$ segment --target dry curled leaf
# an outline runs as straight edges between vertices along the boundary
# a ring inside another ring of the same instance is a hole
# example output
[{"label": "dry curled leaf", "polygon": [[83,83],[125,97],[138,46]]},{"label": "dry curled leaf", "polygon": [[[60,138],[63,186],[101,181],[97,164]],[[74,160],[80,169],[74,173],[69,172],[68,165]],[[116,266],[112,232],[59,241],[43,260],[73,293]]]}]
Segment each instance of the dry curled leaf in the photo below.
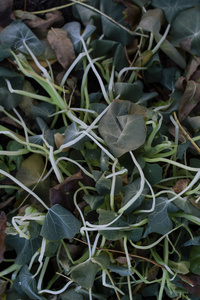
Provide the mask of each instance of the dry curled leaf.
[{"label": "dry curled leaf", "polygon": [[6,224],[7,218],[4,212],[2,210],[0,213],[0,264],[3,260],[4,256],[3,256],[6,249],[5,246],[5,240],[6,234],[5,232],[6,228]]},{"label": "dry curled leaf", "polygon": [[180,122],[184,120],[189,114],[192,110],[198,103],[200,100],[200,83],[191,80],[189,81],[188,82],[185,91],[180,100],[179,107],[179,118]]},{"label": "dry curled leaf", "polygon": [[50,201],[52,205],[59,204],[66,208],[67,209],[73,212],[75,206],[74,205],[73,197],[76,190],[80,187],[78,183],[82,178],[81,171],[78,172],[69,177],[61,183],[57,185],[50,189]]},{"label": "dry curled leaf", "polygon": [[41,18],[35,15],[34,15],[30,12],[19,10],[17,10],[13,12],[15,13],[16,18],[23,20],[31,29],[37,29],[44,30],[48,29],[52,26],[57,27],[62,26],[64,23],[64,17],[63,17],[61,12],[59,11],[53,11],[45,14],[45,18]]},{"label": "dry curled leaf", "polygon": [[58,28],[51,28],[53,29],[49,30],[47,37],[49,44],[56,54],[58,61],[62,66],[65,70],[66,69],[71,65],[75,58],[75,54],[73,45],[70,39],[68,38],[67,33],[65,30]]},{"label": "dry curled leaf", "polygon": [[184,190],[188,185],[190,183],[190,179],[181,179],[177,181],[173,188],[174,192],[177,194],[178,194]]}]

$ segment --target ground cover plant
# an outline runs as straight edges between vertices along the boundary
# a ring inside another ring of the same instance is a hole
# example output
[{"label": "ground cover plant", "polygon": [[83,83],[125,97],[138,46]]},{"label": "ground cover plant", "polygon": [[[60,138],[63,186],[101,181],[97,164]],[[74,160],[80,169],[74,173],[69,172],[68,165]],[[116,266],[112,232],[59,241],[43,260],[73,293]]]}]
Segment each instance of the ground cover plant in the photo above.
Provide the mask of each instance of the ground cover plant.
[{"label": "ground cover plant", "polygon": [[0,43],[0,135],[1,139],[0,158],[0,299],[73,299],[77,300],[94,299],[200,299],[200,208],[199,204],[200,196],[200,117],[199,48],[200,26],[199,17],[200,1],[143,0],[83,1],[73,0],[61,2],[62,6],[55,8],[52,1],[41,1],[38,7],[31,1],[24,1],[22,7],[15,1],[2,1]]}]

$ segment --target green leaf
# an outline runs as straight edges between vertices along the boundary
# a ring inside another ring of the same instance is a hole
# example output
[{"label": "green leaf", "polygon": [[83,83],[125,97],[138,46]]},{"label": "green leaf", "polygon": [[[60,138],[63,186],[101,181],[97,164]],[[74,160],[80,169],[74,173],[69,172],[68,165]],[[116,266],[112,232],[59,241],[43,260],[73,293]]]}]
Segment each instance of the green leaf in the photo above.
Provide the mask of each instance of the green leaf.
[{"label": "green leaf", "polygon": [[[122,207],[126,205],[137,193],[140,188],[140,184],[141,180],[140,178],[136,179],[136,180],[129,184],[124,187],[124,197],[122,201]],[[149,190],[149,189],[146,183],[144,187],[144,188],[141,194],[137,199],[125,212],[127,214],[131,213],[133,211],[138,207],[140,206],[145,197]]]},{"label": "green leaf", "polygon": [[[104,172],[96,171],[97,170],[93,171],[94,180],[96,181],[95,188],[96,186],[97,192],[101,195],[105,195],[105,194],[110,192],[111,187],[112,183],[112,179],[108,178],[107,179],[103,173]],[[122,186],[122,181],[121,177],[117,176],[116,177],[116,182],[115,187],[114,194],[118,194],[121,190]]]},{"label": "green leaf", "polygon": [[132,275],[132,274],[128,268],[120,265],[110,264],[109,270],[120,275],[120,276],[124,277]]},{"label": "green leaf", "polygon": [[[117,216],[117,215],[115,212],[101,209],[96,210],[99,214],[99,223],[100,225],[107,224],[114,220]],[[120,239],[125,236],[126,236],[127,230],[126,231],[120,230],[114,230],[110,229],[112,230],[101,230],[100,233],[101,234],[108,240],[112,240],[115,241]],[[121,218],[120,218],[112,224],[109,228],[116,227],[125,227],[129,226],[129,224]]]},{"label": "green leaf", "polygon": [[47,125],[49,125],[52,119],[53,118],[49,116],[55,113],[55,110],[53,106],[49,103],[45,102],[42,102],[37,105],[32,105],[31,107],[31,111],[32,115],[36,118],[36,117],[40,117],[44,120]]},{"label": "green leaf", "polygon": [[[111,104],[108,110],[101,120],[99,124],[99,131],[101,135],[107,144],[112,153],[117,157],[121,156],[127,152],[137,149],[144,143],[146,138],[145,123],[143,115],[145,109],[129,101],[114,100]],[[138,113],[135,111],[138,107]]]},{"label": "green leaf", "polygon": [[42,227],[40,235],[50,241],[55,241],[60,240],[65,238],[69,239],[73,238],[78,231],[79,231],[81,224],[79,220],[69,211],[65,209],[65,208],[58,204],[56,204],[49,209]]},{"label": "green leaf", "polygon": [[113,1],[100,1],[100,10],[111,18],[117,22],[117,23],[114,23],[109,19],[101,15],[102,27],[103,32],[107,38],[116,41],[120,42],[122,45],[126,45],[130,44],[133,40],[134,39],[132,35],[131,35],[117,24],[118,23],[122,25],[126,28],[126,24],[125,24],[123,19],[124,15],[123,14],[125,6],[120,3],[117,4]]},{"label": "green leaf", "polygon": [[93,25],[87,25],[82,35],[81,34],[81,24],[78,22],[71,22],[66,24],[61,28],[67,31],[68,36],[71,40],[74,46],[75,51],[79,53],[82,51],[82,47],[81,36],[85,41],[96,29],[97,28]]},{"label": "green leaf", "polygon": [[105,269],[107,270],[109,268],[110,264],[110,258],[108,254],[109,253],[103,252],[102,251],[99,255],[91,258],[91,261],[97,264],[102,268],[100,269]]},{"label": "green leaf", "polygon": [[172,227],[172,222],[168,214],[169,211],[176,211],[178,210],[173,204],[169,202],[168,198],[163,197],[159,197],[157,198],[156,199],[156,203],[155,208],[153,212],[149,214],[148,219],[149,231],[147,228],[148,233],[153,232],[158,233],[163,235],[172,230],[173,226]]},{"label": "green leaf", "polygon": [[50,144],[53,148],[55,144],[54,135],[57,131],[54,129],[55,130],[50,130],[46,123],[44,122],[42,118],[38,117],[36,119],[37,123],[39,126],[42,132],[41,138],[42,142],[43,145],[44,142],[42,138],[43,138],[48,142],[49,146]]},{"label": "green leaf", "polygon": [[189,258],[190,264],[190,270],[192,273],[200,275],[200,246],[193,246],[190,252],[190,260]]},{"label": "green leaf", "polygon": [[185,50],[189,52],[194,55],[200,55],[200,50],[199,46],[200,40],[200,7],[195,7],[197,8],[193,8],[180,12],[174,21],[173,21],[170,34],[171,41],[174,46],[178,46],[179,45]]},{"label": "green leaf", "polygon": [[13,235],[7,235],[6,239],[6,243],[7,247],[10,247],[16,251],[17,255],[15,262],[17,264],[23,265],[29,263],[32,257],[35,253],[41,246],[41,244],[42,238],[40,237],[30,240],[23,238],[19,237],[19,235],[11,236]]},{"label": "green leaf", "polygon": [[47,299],[43,297],[38,295],[37,291],[37,287],[35,278],[33,278],[33,275],[29,272],[28,267],[29,266],[25,265],[21,268],[19,275],[19,282],[20,280],[22,290],[32,299],[44,300]]},{"label": "green leaf", "polygon": [[17,20],[18,21],[14,21],[3,30],[0,35],[0,41],[4,43],[11,47],[12,50],[22,52],[26,54],[29,54],[24,44],[24,42],[26,43],[34,54],[34,55],[38,56],[44,52],[45,48],[45,46],[36,36],[29,28],[26,24],[21,21]]},{"label": "green leaf", "polygon": [[91,45],[94,50],[94,56],[97,57],[103,56],[106,55],[113,60],[113,65],[117,68],[115,69],[120,70],[123,68],[128,66],[128,63],[125,55],[124,48],[121,44],[115,41],[107,40],[94,40],[91,44]]},{"label": "green leaf", "polygon": [[2,43],[1,45],[0,43],[0,61],[1,61],[10,56],[11,54],[9,46],[6,44]]},{"label": "green leaf", "polygon": [[[28,187],[32,187],[37,184],[37,186],[34,191],[37,195],[43,199],[43,200],[48,201],[48,193],[50,186],[50,178],[48,177],[43,181],[38,182],[40,178],[43,173],[44,172],[44,176],[46,174],[46,170],[45,173],[44,171],[45,165],[44,164],[43,157],[39,154],[32,154],[22,162],[21,166],[19,170],[16,175],[16,178],[20,181],[26,186]],[[27,193],[23,191],[22,191],[22,193]]]},{"label": "green leaf", "polygon": [[81,286],[85,288],[92,288],[95,278],[97,272],[99,267],[95,262],[94,264],[91,260],[87,260],[87,261],[80,264],[72,269],[71,275],[73,280],[74,280]]},{"label": "green leaf", "polygon": [[19,104],[22,99],[22,96],[17,94],[11,93],[8,91],[7,84],[5,80],[6,79],[8,79],[10,81],[13,88],[14,89],[23,89],[24,77],[18,73],[12,71],[6,68],[0,66],[0,105],[2,105],[6,110],[10,110],[11,108],[15,107]]},{"label": "green leaf", "polygon": [[83,198],[86,203],[90,205],[91,209],[93,210],[97,208],[103,204],[104,200],[104,196],[92,195],[84,195]]},{"label": "green leaf", "polygon": [[191,198],[187,197],[179,197],[172,202],[180,209],[186,213],[189,214],[193,215],[200,218],[200,210],[193,205],[190,201],[189,199]]},{"label": "green leaf", "polygon": [[162,168],[157,164],[149,164],[147,162],[143,170],[144,174],[146,178],[152,186],[153,185],[154,185],[158,183],[162,180]]},{"label": "green leaf", "polygon": [[172,269],[177,273],[185,274],[189,273],[190,263],[189,261],[183,261],[177,262],[169,260],[168,262],[168,266]]},{"label": "green leaf", "polygon": [[[112,1],[98,1],[90,0],[88,4],[92,7],[88,8],[82,5],[76,5],[76,14],[81,20],[84,25],[93,24],[99,29],[100,28],[105,36],[109,39],[119,42],[123,45],[126,45],[132,42],[134,37],[130,34],[122,27],[120,25],[127,27],[123,19],[124,15],[123,14],[125,7],[123,4]],[[93,7],[97,9],[94,12]],[[100,14],[101,11],[105,15]]]},{"label": "green leaf", "polygon": [[142,82],[138,80],[133,83],[118,82],[114,84],[114,97],[118,97],[119,95],[119,99],[124,100],[128,100],[132,102],[136,102],[140,100],[142,98],[143,92],[143,86]]},{"label": "green leaf", "polygon": [[[160,48],[167,56],[179,66],[183,69],[185,69],[186,65],[185,59],[184,58],[174,46],[166,39],[165,39],[161,45]],[[155,37],[156,42],[159,43],[159,42],[162,37],[160,34],[157,34]]]},{"label": "green leaf", "polygon": [[79,293],[78,294],[78,290],[76,293],[76,288],[70,288],[70,286],[67,290],[59,295],[61,299],[62,300],[67,300],[71,299],[76,300],[84,300],[83,296]]},{"label": "green leaf", "polygon": [[161,8],[164,12],[165,15],[168,22],[171,23],[175,17],[176,17],[179,12],[184,10],[188,8],[190,8],[199,3],[199,0],[190,0],[192,1],[184,0],[153,0],[152,2],[152,6],[157,8]]},{"label": "green leaf", "polygon": [[[72,124],[68,126],[65,132],[65,137],[63,141],[63,144],[70,142],[74,140],[79,137],[82,133],[78,126],[74,121]],[[83,136],[79,141],[74,143],[71,147],[78,150],[82,150],[85,142],[89,140],[90,139],[86,136]]]}]

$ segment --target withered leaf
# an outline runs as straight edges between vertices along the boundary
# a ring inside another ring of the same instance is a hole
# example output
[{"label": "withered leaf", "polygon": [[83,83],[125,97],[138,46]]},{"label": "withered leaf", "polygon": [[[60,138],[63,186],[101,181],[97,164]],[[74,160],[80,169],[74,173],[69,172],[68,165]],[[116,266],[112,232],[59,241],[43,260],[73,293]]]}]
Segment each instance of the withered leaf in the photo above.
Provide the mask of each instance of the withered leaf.
[{"label": "withered leaf", "polygon": [[4,212],[2,210],[0,213],[0,264],[3,260],[4,256],[3,256],[6,249],[5,246],[5,240],[6,234],[5,232],[6,228],[6,224],[7,218]]},{"label": "withered leaf", "polygon": [[0,300],[7,299],[3,297],[5,297],[5,295],[6,288],[8,281],[2,280],[0,278]]},{"label": "withered leaf", "polygon": [[59,204],[70,211],[73,212],[73,211],[75,207],[73,199],[74,194],[76,190],[80,187],[78,183],[83,177],[82,176],[81,171],[78,172],[69,177],[61,183],[57,185],[50,189],[50,201],[52,205]]},{"label": "withered leaf", "polygon": [[56,54],[58,61],[62,66],[65,70],[66,69],[71,65],[75,58],[75,54],[73,45],[70,39],[68,38],[67,33],[65,30],[58,28],[51,28],[53,29],[49,30],[47,37],[49,44]]},{"label": "withered leaf", "polygon": [[193,285],[194,286],[192,286],[184,281],[181,282],[181,283],[187,291],[191,294],[197,296],[195,297],[200,297],[200,276],[196,275],[192,275],[190,276],[189,277],[190,281],[192,281]]},{"label": "withered leaf", "polygon": [[13,13],[15,13],[16,18],[23,20],[31,29],[40,29],[44,30],[48,29],[52,26],[57,27],[62,26],[64,23],[64,17],[63,17],[61,12],[59,11],[53,11],[46,14],[44,19],[32,14],[31,12],[28,12],[20,10],[17,10]]},{"label": "withered leaf", "polygon": [[178,114],[179,112],[179,120],[182,121],[187,117],[192,110],[198,103],[200,100],[200,83],[191,80],[189,81],[188,82],[185,91],[180,100],[179,109]]},{"label": "withered leaf", "polygon": [[176,183],[173,187],[174,192],[177,194],[178,194],[184,190],[188,185],[190,183],[190,179],[181,179],[176,182]]}]

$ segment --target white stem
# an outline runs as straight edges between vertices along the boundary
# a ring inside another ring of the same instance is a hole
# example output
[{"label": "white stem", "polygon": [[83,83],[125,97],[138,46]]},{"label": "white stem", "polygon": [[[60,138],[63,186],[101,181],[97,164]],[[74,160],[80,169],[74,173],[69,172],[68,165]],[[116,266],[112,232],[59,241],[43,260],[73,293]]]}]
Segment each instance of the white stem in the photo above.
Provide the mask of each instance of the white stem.
[{"label": "white stem", "polygon": [[140,184],[140,188],[136,194],[133,198],[129,200],[129,202],[120,209],[119,209],[118,213],[120,214],[127,210],[138,198],[142,193],[143,189],[144,189],[145,179],[143,172],[139,164],[135,158],[132,152],[131,151],[129,152],[131,156],[134,163],[138,169],[138,170],[140,174],[141,180]]},{"label": "white stem", "polygon": [[45,208],[45,209],[49,210],[49,208],[36,194],[22,183],[14,177],[5,171],[4,171],[0,169],[0,174],[1,174],[9,178],[22,188],[22,189],[26,191],[30,194],[42,204]]}]

